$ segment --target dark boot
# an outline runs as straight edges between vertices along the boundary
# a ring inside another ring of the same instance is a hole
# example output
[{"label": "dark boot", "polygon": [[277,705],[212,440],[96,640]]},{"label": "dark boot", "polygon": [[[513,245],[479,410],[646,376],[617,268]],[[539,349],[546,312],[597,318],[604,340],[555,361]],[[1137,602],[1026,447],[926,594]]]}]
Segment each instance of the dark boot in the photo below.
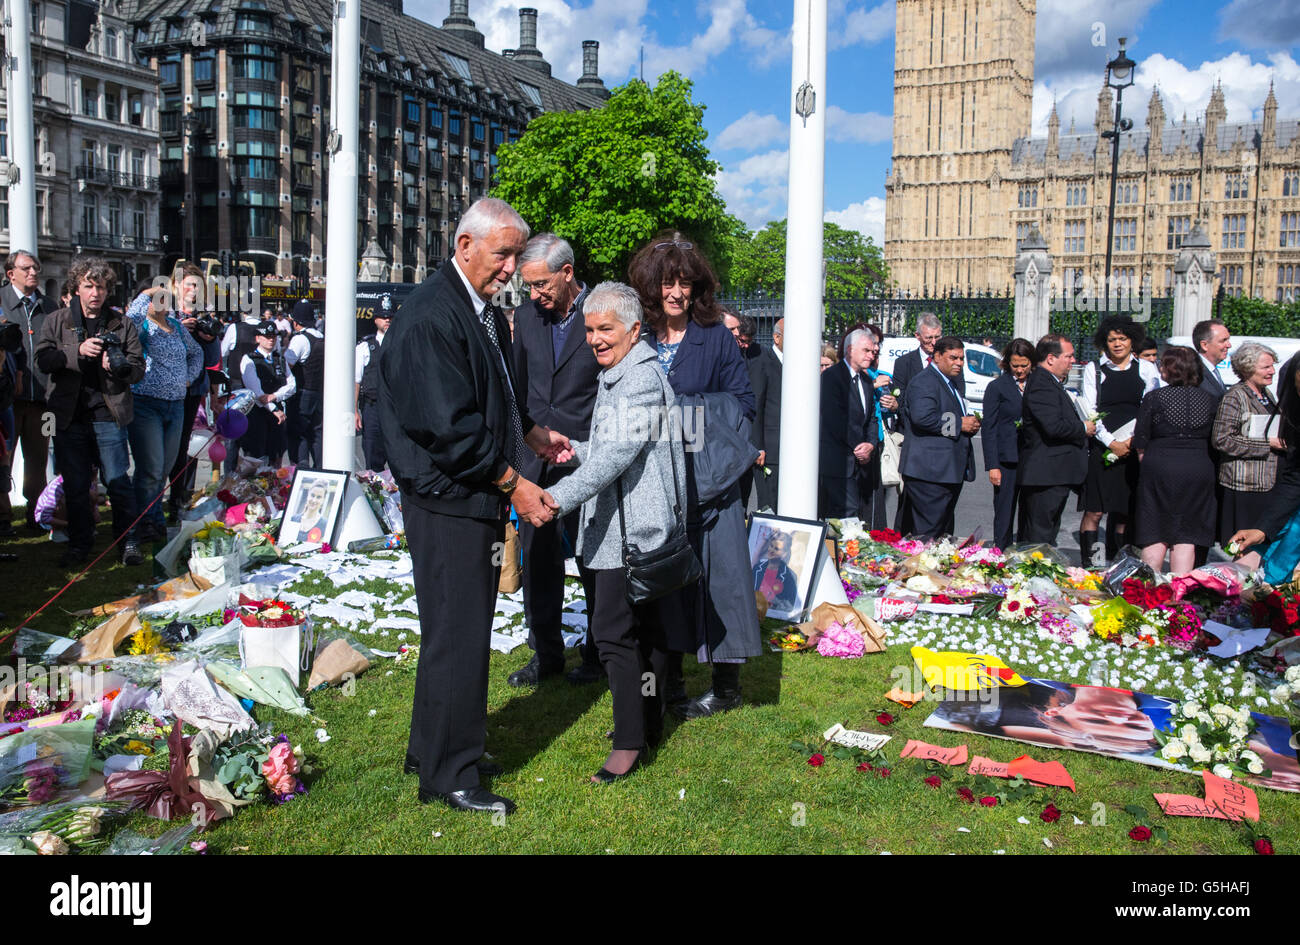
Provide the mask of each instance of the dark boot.
[{"label": "dark boot", "polygon": [[743,703],[739,680],[741,664],[735,663],[714,663],[713,668],[713,685],[712,689],[696,699],[674,706],[673,710],[680,718],[689,719],[707,717],[740,707]]},{"label": "dark boot", "polygon": [[687,702],[687,697],[682,668],[682,653],[668,653],[666,677],[663,688],[663,700],[665,706],[670,707]]},{"label": "dark boot", "polygon": [[1119,550],[1125,543],[1127,528],[1126,524],[1114,524],[1107,522],[1105,543],[1107,564],[1118,557]]},{"label": "dark boot", "polygon": [[1082,531],[1079,533],[1080,539],[1081,567],[1088,569],[1092,569],[1096,566],[1093,560],[1099,533],[1095,530],[1091,531]]}]

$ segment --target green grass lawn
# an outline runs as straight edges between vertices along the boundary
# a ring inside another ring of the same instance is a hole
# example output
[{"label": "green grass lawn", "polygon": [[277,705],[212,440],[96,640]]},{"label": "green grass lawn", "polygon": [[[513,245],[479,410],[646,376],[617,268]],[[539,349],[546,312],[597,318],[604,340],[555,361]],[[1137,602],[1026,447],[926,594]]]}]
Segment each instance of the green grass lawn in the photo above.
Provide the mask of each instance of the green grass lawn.
[{"label": "green grass lawn", "polygon": [[[832,660],[812,654],[766,653],[743,670],[744,708],[719,717],[671,725],[652,765],[613,786],[588,783],[609,750],[603,733],[611,726],[610,696],[603,686],[574,687],[557,678],[534,690],[513,690],[504,680],[530,657],[526,646],[491,658],[487,749],[507,770],[489,786],[519,803],[517,814],[500,820],[417,803],[417,777],[402,775],[415,662],[382,660],[358,680],[352,696],[337,689],[306,696],[315,718],[299,718],[258,707],[254,714],[303,745],[315,770],[306,780],[311,794],[281,806],[255,805],[207,831],[213,853],[587,853],[852,852],[865,853],[1250,853],[1240,831],[1226,822],[1160,816],[1152,792],[1202,794],[1200,777],[1094,755],[923,728],[931,704],[904,709],[882,698],[912,662],[906,642],[858,660]],[[989,808],[963,803],[955,788],[974,783],[960,768],[936,790],[926,785],[920,763],[897,757],[909,736],[942,745],[968,744],[970,752],[1003,761],[1028,753],[1038,760],[1060,760],[1075,779],[1077,790],[1037,789],[1027,798]],[[830,757],[822,768],[812,768],[790,741],[812,741],[834,722],[894,736],[884,750],[892,770],[887,779]],[[21,541],[0,549],[20,551],[22,561],[9,567],[4,609],[10,627],[63,583],[52,562],[59,551],[49,542]],[[63,612],[133,593],[149,570],[102,566],[31,626],[57,633],[69,623]],[[1258,789],[1263,828],[1282,854],[1300,849],[1300,795]],[[1123,807],[1136,804],[1169,833],[1167,845],[1133,843],[1126,834],[1137,822]],[[1055,657],[1022,642],[1023,663],[1009,658],[1010,643],[989,648],[1032,675],[1041,675],[1034,661]],[[687,659],[688,688],[694,695],[708,686],[706,672]],[[323,596],[348,590],[317,578],[299,585]],[[159,833],[165,826],[135,814],[128,824],[140,832]],[[1054,824],[1043,823],[1038,816],[1049,801],[1066,813]],[[1209,670],[1237,683],[1242,671],[1227,664]],[[898,718],[887,730],[874,721],[882,708]],[[395,588],[373,583],[349,585],[385,594]],[[1083,671],[1051,674],[1055,678],[1086,682]],[[1161,665],[1155,681],[1175,679],[1173,667]],[[366,643],[392,650],[394,642],[363,637]],[[323,725],[330,740],[318,743],[314,732]]]}]

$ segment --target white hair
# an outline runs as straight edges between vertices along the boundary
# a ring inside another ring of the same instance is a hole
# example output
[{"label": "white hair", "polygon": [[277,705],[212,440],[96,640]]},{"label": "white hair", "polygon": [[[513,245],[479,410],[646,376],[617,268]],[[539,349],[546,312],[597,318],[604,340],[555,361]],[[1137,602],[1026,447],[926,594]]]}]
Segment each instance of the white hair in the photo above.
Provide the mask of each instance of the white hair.
[{"label": "white hair", "polygon": [[1233,352],[1230,362],[1232,368],[1241,381],[1247,381],[1256,371],[1260,357],[1267,354],[1272,357],[1275,363],[1279,360],[1277,354],[1272,348],[1255,342],[1246,342]]},{"label": "white hair", "polygon": [[876,339],[874,333],[862,328],[851,331],[845,339],[844,344],[844,349],[846,352],[852,349],[858,342],[869,338],[873,340]]},{"label": "white hair", "polygon": [[541,233],[531,238],[519,259],[519,267],[539,261],[544,262],[549,272],[556,273],[565,265],[574,265],[574,255],[571,245],[564,239],[553,233]]},{"label": "white hair", "polygon": [[917,322],[917,333],[923,328],[942,331],[942,324],[939,318],[935,314],[928,312],[924,312],[919,315]]},{"label": "white hair", "polygon": [[584,304],[584,312],[613,312],[625,329],[631,329],[633,325],[643,320],[643,312],[639,295],[635,289],[623,283],[608,281],[599,284],[589,292]]},{"label": "white hair", "polygon": [[520,215],[505,201],[490,197],[483,197],[473,203],[462,217],[455,233],[454,242],[458,242],[462,234],[468,234],[475,239],[486,239],[497,227],[508,227],[518,230],[526,241],[530,234],[530,228]]}]

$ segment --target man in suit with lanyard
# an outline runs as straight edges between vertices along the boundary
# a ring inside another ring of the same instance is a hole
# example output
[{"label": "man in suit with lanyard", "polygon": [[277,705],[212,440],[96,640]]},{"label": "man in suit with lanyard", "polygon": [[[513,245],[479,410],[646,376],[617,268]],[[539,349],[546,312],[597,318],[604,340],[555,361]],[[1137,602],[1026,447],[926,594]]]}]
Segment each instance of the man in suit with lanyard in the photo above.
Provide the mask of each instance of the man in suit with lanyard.
[{"label": "man in suit with lanyard", "polygon": [[1018,471],[1024,515],[1023,542],[1056,544],[1062,515],[1068,496],[1086,479],[1088,460],[1088,439],[1096,434],[1096,423],[1084,420],[1064,384],[1074,363],[1074,345],[1061,335],[1049,334],[1040,339],[1035,349],[1040,363],[1030,374],[1023,391],[1020,463]]},{"label": "man in suit with lanyard", "polygon": [[905,437],[902,446],[899,470],[904,478],[904,487],[912,512],[915,535],[925,538],[936,538],[950,531],[963,482],[975,480],[975,472],[972,437],[979,431],[980,420],[969,412],[963,391],[959,390],[965,363],[963,343],[958,338],[943,337],[934,344],[932,364],[911,379],[904,393],[902,414]]},{"label": "man in suit with lanyard", "polygon": [[573,457],[567,437],[533,423],[518,390],[508,350],[510,326],[492,301],[510,280],[530,230],[507,202],[483,197],[466,211],[456,231],[453,256],[408,298],[379,359],[379,403],[388,462],[400,489],[421,624],[421,639],[405,771],[419,774],[419,801],[445,803],[453,809],[511,813],[515,803],[482,788],[479,778],[485,742],[489,648],[508,503],[530,524],[543,525],[555,516],[540,487],[519,475],[528,449],[557,464]]},{"label": "man in suit with lanyard", "polygon": [[[573,439],[588,440],[600,366],[587,342],[583,308],[588,288],[575,277],[573,248],[552,232],[533,236],[519,258],[519,272],[531,298],[516,309],[513,352],[519,392],[532,419]],[[563,614],[566,559],[577,545],[578,510],[559,521],[553,520],[537,528],[521,520],[519,530],[523,556],[524,607],[533,657],[524,667],[507,677],[512,687],[537,685],[541,679],[560,673],[564,669]],[[565,677],[573,684],[592,683],[605,677],[588,624],[588,641],[582,648],[583,662]],[[559,479],[558,471],[537,456],[529,456],[520,474],[547,489]],[[580,564],[589,622],[594,610],[594,574]]]},{"label": "man in suit with lanyard", "polygon": [[874,403],[871,382],[865,371],[878,347],[875,336],[864,328],[850,332],[845,341],[845,358],[821,373],[820,474],[819,518],[841,518],[858,516],[865,503],[869,502],[872,485],[867,479],[870,459],[879,442],[878,426],[874,418]]},{"label": "man in suit with lanyard", "polygon": [[[21,447],[24,461],[23,492],[27,504],[26,529],[36,535],[43,531],[33,518],[37,501],[46,484],[46,470],[49,453],[49,435],[44,429],[46,375],[37,368],[34,351],[37,337],[46,317],[59,307],[42,295],[37,288],[42,265],[33,252],[15,248],[6,258],[5,273],[9,283],[0,293],[0,323],[16,324],[21,329],[21,348],[15,355],[18,374],[13,404],[14,424],[13,442]],[[0,538],[12,535],[9,477],[12,457],[0,441]]]}]

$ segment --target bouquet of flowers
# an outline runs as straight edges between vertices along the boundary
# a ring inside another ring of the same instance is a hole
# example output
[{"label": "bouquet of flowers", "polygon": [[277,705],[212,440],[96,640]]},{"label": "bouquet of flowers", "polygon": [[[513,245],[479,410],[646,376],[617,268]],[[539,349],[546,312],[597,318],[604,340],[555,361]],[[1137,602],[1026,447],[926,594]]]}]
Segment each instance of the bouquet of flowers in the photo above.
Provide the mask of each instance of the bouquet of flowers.
[{"label": "bouquet of flowers", "polygon": [[1181,703],[1172,711],[1169,730],[1157,730],[1154,735],[1161,746],[1160,756],[1166,760],[1212,767],[1212,773],[1223,778],[1270,775],[1259,755],[1248,747],[1251,735],[1258,726],[1248,706],[1234,704],[1217,691],[1212,690],[1203,701],[1193,699]]},{"label": "bouquet of flowers", "polygon": [[71,692],[66,690],[58,690],[51,692],[49,688],[37,682],[27,681],[22,684],[24,698],[10,702],[4,709],[2,721],[9,723],[25,723],[37,719],[64,713],[63,722],[76,721],[80,716]]},{"label": "bouquet of flowers", "polygon": [[1254,615],[1259,622],[1268,621],[1272,631],[1288,636],[1300,635],[1300,585],[1293,583],[1278,587],[1254,605]]},{"label": "bouquet of flowers", "polygon": [[272,628],[279,628],[301,625],[304,620],[304,615],[301,611],[282,601],[272,599],[256,600],[240,594],[238,616],[245,627]]},{"label": "bouquet of flowers", "polygon": [[1143,611],[1121,598],[1113,598],[1091,608],[1094,633],[1101,638],[1126,647],[1142,646],[1155,646],[1163,637],[1168,627],[1168,615],[1164,610],[1156,609]]},{"label": "bouquet of flowers", "polygon": [[117,718],[113,731],[99,735],[95,741],[95,752],[101,758],[122,754],[150,756],[165,746],[171,727],[145,710],[132,709],[124,712]]},{"label": "bouquet of flowers", "polygon": [[191,541],[191,556],[203,558],[221,557],[234,553],[236,549],[238,538],[234,530],[221,523],[212,522],[195,533]]},{"label": "bouquet of flowers", "polygon": [[1160,609],[1168,616],[1163,641],[1170,646],[1184,650],[1191,650],[1197,647],[1201,640],[1203,624],[1195,607],[1185,602],[1163,604]]},{"label": "bouquet of flowers", "polygon": [[44,855],[61,855],[100,847],[106,841],[102,834],[104,820],[123,813],[122,805],[110,802],[87,803],[76,801],[36,810],[23,810],[0,815],[0,850],[7,852],[33,852]]},{"label": "bouquet of flowers", "polygon": [[245,802],[262,798],[269,792],[278,804],[308,792],[298,777],[299,772],[307,773],[310,769],[305,766],[302,749],[291,746],[288,737],[282,734],[272,740],[269,735],[255,731],[234,736],[218,748],[213,758],[212,765],[216,778],[237,800]]}]

